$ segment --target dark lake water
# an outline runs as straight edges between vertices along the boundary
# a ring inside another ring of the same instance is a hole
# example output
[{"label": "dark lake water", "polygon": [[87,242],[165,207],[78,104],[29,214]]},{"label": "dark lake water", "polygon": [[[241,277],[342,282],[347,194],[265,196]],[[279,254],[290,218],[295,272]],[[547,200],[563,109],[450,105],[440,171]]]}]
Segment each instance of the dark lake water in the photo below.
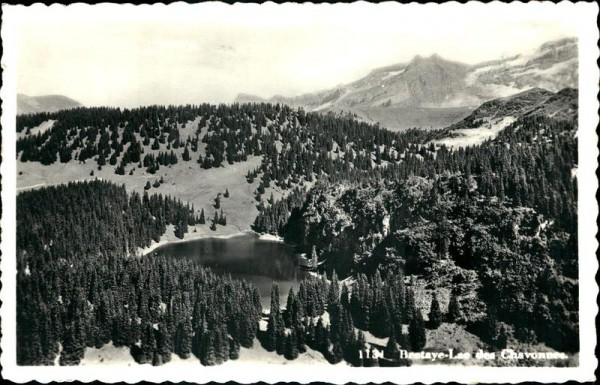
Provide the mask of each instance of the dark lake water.
[{"label": "dark lake water", "polygon": [[260,291],[263,308],[270,309],[270,294],[272,282],[277,282],[280,289],[280,302],[282,306],[285,304],[290,287],[298,288],[300,282],[307,273],[298,266],[298,255],[292,246],[280,242],[268,240],[261,240],[257,235],[248,233],[230,238],[208,238],[178,243],[168,244],[156,249],[154,253],[174,258],[190,258],[211,269],[218,274],[229,274],[233,277],[247,280],[255,285]]}]

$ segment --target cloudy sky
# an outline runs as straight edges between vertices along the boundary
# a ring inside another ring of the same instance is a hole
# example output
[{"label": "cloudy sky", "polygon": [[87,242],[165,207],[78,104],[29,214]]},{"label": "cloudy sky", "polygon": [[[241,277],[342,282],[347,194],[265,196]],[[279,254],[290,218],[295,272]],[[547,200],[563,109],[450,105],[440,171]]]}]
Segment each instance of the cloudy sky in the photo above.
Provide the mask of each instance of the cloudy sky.
[{"label": "cloudy sky", "polygon": [[570,14],[570,9],[549,4],[510,4],[451,6],[402,6],[392,3],[376,5],[364,4],[349,5],[211,5],[171,7],[95,6],[55,6],[12,9],[16,27],[14,37],[17,48],[17,91],[29,95],[62,94],[88,105],[134,106],[152,104],[173,104],[206,102],[231,102],[240,91],[267,97],[275,94],[292,95],[324,89],[361,78],[374,68],[407,61],[418,54],[425,56],[436,53],[447,59],[472,63],[530,51],[546,41],[568,36],[578,36],[577,19]]}]

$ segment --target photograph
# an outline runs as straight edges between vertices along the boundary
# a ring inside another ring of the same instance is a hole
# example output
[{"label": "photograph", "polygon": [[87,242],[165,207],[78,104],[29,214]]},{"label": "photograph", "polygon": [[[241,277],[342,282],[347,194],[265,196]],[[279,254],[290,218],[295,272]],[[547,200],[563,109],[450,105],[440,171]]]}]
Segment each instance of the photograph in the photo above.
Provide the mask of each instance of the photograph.
[{"label": "photograph", "polygon": [[596,366],[597,226],[598,86],[597,3],[400,4],[395,2],[326,4],[230,4],[211,2],[144,5],[2,5],[2,293],[2,377],[14,381],[119,381],[358,382],[446,382],[593,381]]}]

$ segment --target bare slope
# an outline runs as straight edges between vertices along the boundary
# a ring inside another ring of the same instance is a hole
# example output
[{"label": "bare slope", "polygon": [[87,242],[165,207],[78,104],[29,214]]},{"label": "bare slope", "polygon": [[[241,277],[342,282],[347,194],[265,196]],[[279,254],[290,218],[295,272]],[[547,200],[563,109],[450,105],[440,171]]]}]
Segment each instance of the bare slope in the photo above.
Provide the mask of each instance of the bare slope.
[{"label": "bare slope", "polygon": [[501,131],[520,117],[535,115],[546,116],[557,119],[574,121],[577,126],[578,98],[578,90],[570,88],[566,88],[555,93],[539,88],[535,88],[507,97],[492,100],[483,104],[462,120],[452,125],[438,135],[438,139],[431,141],[439,145],[444,144],[449,147],[465,147],[479,144],[486,140],[495,138]]},{"label": "bare slope", "polygon": [[65,96],[61,95],[30,96],[22,94],[17,94],[17,114],[28,114],[42,112],[53,112],[61,110],[74,108],[83,106],[77,101]]}]

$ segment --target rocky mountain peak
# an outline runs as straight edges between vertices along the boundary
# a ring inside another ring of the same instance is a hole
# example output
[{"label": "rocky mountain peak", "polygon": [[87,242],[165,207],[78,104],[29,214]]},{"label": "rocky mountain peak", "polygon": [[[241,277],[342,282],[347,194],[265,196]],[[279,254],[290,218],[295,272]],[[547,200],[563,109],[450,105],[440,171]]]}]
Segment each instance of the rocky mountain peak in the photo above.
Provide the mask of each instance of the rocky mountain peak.
[{"label": "rocky mountain peak", "polygon": [[349,84],[318,92],[294,97],[273,97],[268,101],[285,103],[295,107],[303,106],[307,111],[334,112],[344,111],[353,113],[367,121],[378,122],[387,128],[400,129],[411,127],[424,127],[441,128],[461,120],[484,102],[517,94],[524,91],[539,92],[538,87],[555,93],[565,87],[578,88],[578,51],[576,38],[566,38],[542,44],[535,51],[473,65],[447,60],[436,54],[427,57],[417,55],[407,63],[400,63],[372,70],[368,75]]}]

